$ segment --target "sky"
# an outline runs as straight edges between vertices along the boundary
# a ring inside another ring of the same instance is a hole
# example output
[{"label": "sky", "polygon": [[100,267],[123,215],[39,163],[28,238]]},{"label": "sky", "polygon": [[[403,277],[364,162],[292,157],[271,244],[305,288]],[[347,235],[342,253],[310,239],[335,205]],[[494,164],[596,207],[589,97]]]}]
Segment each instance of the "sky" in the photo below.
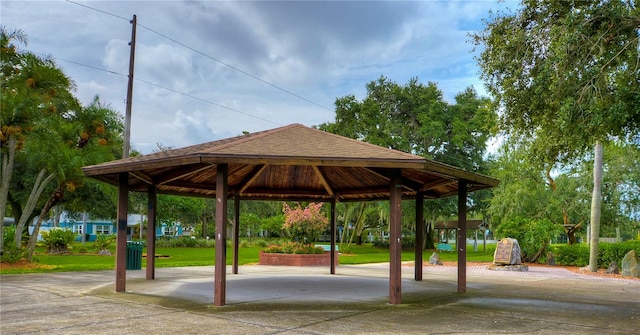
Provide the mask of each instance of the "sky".
[{"label": "sky", "polygon": [[481,30],[490,10],[517,5],[512,1],[501,2],[488,0],[466,1],[148,1],[4,1],[0,1],[0,24],[9,30],[21,29],[26,35],[29,43],[21,49],[52,58],[76,84],[76,97],[87,106],[96,96],[124,116],[126,103],[133,14],[137,17],[131,127],[131,147],[144,154],[157,150],[158,146],[176,148],[274,128],[294,123],[312,126],[335,121],[334,102],[338,98],[353,94],[359,101],[366,97],[366,84],[383,76],[399,84],[405,84],[413,77],[422,83],[435,82],[448,102],[469,86],[482,95],[486,95],[468,33]]}]

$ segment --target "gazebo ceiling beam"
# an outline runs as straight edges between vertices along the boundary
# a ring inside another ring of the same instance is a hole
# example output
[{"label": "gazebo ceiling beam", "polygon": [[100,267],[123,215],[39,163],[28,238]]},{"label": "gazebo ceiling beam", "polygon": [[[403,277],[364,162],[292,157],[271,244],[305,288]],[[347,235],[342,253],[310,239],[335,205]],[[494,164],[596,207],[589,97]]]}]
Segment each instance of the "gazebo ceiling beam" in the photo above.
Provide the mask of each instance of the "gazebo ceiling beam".
[{"label": "gazebo ceiling beam", "polygon": [[315,196],[331,198],[326,192],[321,191],[317,191],[306,189],[270,189],[256,188],[252,188],[245,191],[247,196],[251,196],[253,194],[272,194],[276,196],[290,196],[294,197],[303,196]]},{"label": "gazebo ceiling beam", "polygon": [[197,191],[201,190],[209,192],[211,191],[215,191],[216,187],[216,183],[196,183],[180,181],[174,181],[170,183],[166,183],[158,185],[158,188],[161,190],[166,187],[169,188],[175,188],[192,189]]},{"label": "gazebo ceiling beam", "polygon": [[170,172],[160,176],[156,177],[157,184],[165,184],[170,183],[176,180],[187,177],[205,170],[216,167],[214,164],[195,164],[193,165],[183,166],[177,169],[170,170]]},{"label": "gazebo ceiling beam", "polygon": [[248,187],[251,183],[257,179],[268,166],[268,165],[264,164],[262,165],[257,165],[248,175],[248,177],[243,180],[239,183],[239,193],[242,194]]},{"label": "gazebo ceiling beam", "polygon": [[[133,171],[129,173],[132,176],[148,185],[153,185],[154,183],[153,177],[143,171]],[[130,180],[129,183],[131,184],[135,184]]]},{"label": "gazebo ceiling beam", "polygon": [[[421,188],[422,184],[416,182],[406,177],[402,177],[401,180],[403,188],[409,189],[414,192],[418,192]],[[391,174],[389,169],[373,168],[367,168],[365,169],[376,175],[387,180],[391,180]]]},{"label": "gazebo ceiling beam", "polygon": [[334,196],[334,192],[326,177],[326,176],[323,172],[318,166],[312,165],[313,169],[316,173],[322,184],[325,189],[330,196]]},{"label": "gazebo ceiling beam", "polygon": [[457,186],[457,181],[452,179],[437,179],[433,181],[432,182],[423,184],[420,188],[420,191],[423,192],[433,189],[440,186],[444,186],[454,184]]},{"label": "gazebo ceiling beam", "polygon": [[[482,187],[477,185],[473,186],[471,186],[467,188],[467,192],[470,193],[474,192],[475,191],[490,188],[490,186],[486,186]],[[444,193],[439,196],[440,197],[444,198],[453,196],[458,194],[458,193],[457,189],[450,192]]]}]

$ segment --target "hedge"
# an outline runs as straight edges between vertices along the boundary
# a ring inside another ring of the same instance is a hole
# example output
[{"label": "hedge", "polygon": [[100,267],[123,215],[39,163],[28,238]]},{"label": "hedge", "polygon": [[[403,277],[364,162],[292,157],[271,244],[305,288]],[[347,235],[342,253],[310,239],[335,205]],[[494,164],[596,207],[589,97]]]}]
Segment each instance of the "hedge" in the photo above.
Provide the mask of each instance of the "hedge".
[{"label": "hedge", "polygon": [[[555,262],[559,265],[576,266],[580,267],[587,266],[589,262],[589,244],[575,244],[573,245],[557,245],[552,247],[555,258]],[[614,260],[619,266],[623,258],[630,250],[634,249],[640,254],[640,240],[632,240],[634,241],[629,241],[614,243],[599,243],[598,254],[598,263],[600,267],[608,267]]]}]

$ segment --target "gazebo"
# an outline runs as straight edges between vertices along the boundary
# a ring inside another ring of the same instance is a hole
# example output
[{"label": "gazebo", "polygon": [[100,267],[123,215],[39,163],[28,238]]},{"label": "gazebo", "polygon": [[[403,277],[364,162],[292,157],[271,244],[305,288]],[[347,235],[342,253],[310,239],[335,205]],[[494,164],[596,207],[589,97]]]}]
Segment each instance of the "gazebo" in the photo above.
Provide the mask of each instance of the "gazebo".
[{"label": "gazebo", "polygon": [[[325,132],[298,124],[292,124],[284,127],[147,155],[122,159],[83,168],[85,175],[118,186],[116,277],[116,292],[124,292],[126,285],[126,235],[128,191],[148,192],[148,231],[156,231],[156,198],[158,193],[216,198],[216,214],[214,286],[214,305],[224,306],[226,297],[226,231],[228,198],[234,199],[233,259],[232,272],[238,274],[238,246],[239,202],[247,200],[275,200],[318,201],[331,203],[331,257],[335,257],[336,202],[388,200],[390,205],[390,259],[389,304],[401,304],[401,200],[414,199],[416,204],[415,280],[422,280],[423,200],[427,199],[458,196],[458,292],[466,292],[466,205],[468,192],[498,186],[496,179],[406,153]],[[147,257],[146,278],[152,281],[155,277],[155,257]],[[147,234],[147,255],[155,255],[155,234]],[[335,266],[332,258],[330,272],[335,275]]]}]

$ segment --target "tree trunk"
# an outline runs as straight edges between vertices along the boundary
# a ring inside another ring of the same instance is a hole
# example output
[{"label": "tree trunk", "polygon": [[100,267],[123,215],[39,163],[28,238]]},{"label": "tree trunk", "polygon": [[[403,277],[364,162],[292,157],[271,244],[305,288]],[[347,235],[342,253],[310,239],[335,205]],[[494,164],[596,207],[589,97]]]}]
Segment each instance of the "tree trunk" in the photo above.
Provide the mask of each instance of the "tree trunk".
[{"label": "tree trunk", "polygon": [[33,186],[32,190],[26,203],[21,216],[16,226],[15,244],[17,248],[21,247],[22,232],[25,226],[29,225],[29,220],[42,193],[55,176],[51,174],[44,178],[46,171],[45,169],[42,169],[39,174]]},{"label": "tree trunk", "polygon": [[594,179],[594,184],[592,196],[591,210],[590,217],[591,223],[590,227],[591,231],[590,236],[590,246],[589,271],[593,272],[597,272],[598,268],[598,252],[599,236],[602,198],[601,194],[603,167],[603,145],[598,139],[595,144],[594,167],[593,177]]},{"label": "tree trunk", "polygon": [[42,222],[53,206],[55,206],[57,202],[61,200],[64,194],[62,187],[57,187],[53,192],[45,204],[39,216],[36,224],[27,244],[27,256],[26,258],[28,262],[31,262],[32,260],[36,245],[39,232]]},{"label": "tree trunk", "polygon": [[[360,236],[364,228],[365,211],[367,204],[366,202],[360,204],[360,209],[356,219],[356,223],[354,229],[354,233],[351,234],[349,240],[348,245],[352,245],[354,235]],[[348,228],[348,224],[349,223],[345,222],[345,229]]]},{"label": "tree trunk", "polygon": [[568,240],[567,244],[572,245],[577,243],[577,239],[575,235],[576,231],[581,227],[582,223],[581,221],[580,223],[579,223],[575,225],[565,225],[565,231],[567,235],[568,239]]},{"label": "tree trunk", "polygon": [[434,237],[435,231],[433,228],[435,224],[431,222],[427,222],[425,226],[426,232],[425,244],[424,249],[428,250],[433,249],[435,249]]},{"label": "tree trunk", "polygon": [[[207,220],[207,216],[206,209],[204,209],[202,215],[202,238],[207,238],[207,224],[208,226]],[[154,234],[157,232],[153,232]]]},{"label": "tree trunk", "polygon": [[[17,141],[15,137],[10,135],[8,141],[8,154],[1,156],[0,163],[2,170],[0,173],[1,178],[0,187],[0,254],[2,254],[4,249],[4,232],[3,234],[4,222],[8,193],[15,157],[15,153],[17,146]],[[18,235],[18,231],[16,229],[16,235]]]}]

